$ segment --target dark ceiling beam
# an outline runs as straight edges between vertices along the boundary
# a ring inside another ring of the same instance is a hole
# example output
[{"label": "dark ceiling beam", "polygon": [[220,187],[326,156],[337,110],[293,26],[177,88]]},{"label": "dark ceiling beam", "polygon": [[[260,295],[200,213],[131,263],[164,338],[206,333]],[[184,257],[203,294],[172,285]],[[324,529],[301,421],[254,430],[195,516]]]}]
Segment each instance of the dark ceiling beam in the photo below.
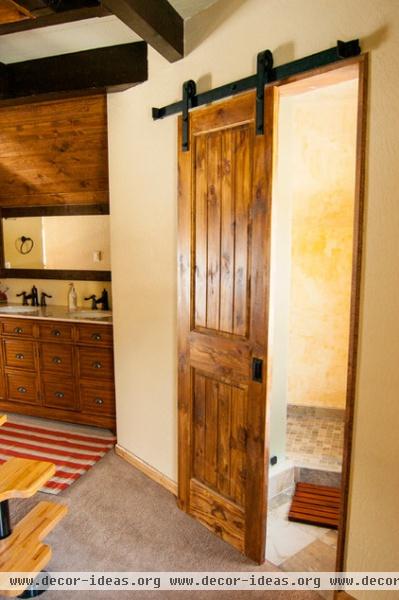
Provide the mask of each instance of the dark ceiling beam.
[{"label": "dark ceiling beam", "polygon": [[0,101],[5,101],[22,98],[40,99],[40,96],[52,94],[67,94],[75,92],[106,91],[121,91],[143,82],[147,80],[148,75],[147,52],[147,44],[143,42],[132,43],[102,48],[9,64],[0,66]]},{"label": "dark ceiling beam", "polygon": [[184,20],[180,15],[171,5],[167,0],[102,0],[102,5],[115,15],[151,46],[171,62],[181,59],[184,55]]},{"label": "dark ceiling beam", "polygon": [[44,1],[38,0],[34,2],[26,0],[25,2],[19,0],[17,3],[26,8],[30,9],[33,19],[26,20],[0,25],[0,35],[4,35],[17,32],[30,30],[92,18],[96,18],[110,15],[110,12],[99,2],[89,5],[83,0],[76,0],[71,3],[72,9],[56,10],[52,7],[47,5]]}]

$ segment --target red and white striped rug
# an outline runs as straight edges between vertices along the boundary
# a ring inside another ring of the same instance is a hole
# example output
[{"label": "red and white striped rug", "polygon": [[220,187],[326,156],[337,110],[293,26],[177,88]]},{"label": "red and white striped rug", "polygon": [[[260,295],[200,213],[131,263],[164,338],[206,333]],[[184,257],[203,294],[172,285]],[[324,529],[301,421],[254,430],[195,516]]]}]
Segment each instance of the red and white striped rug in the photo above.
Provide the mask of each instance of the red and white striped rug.
[{"label": "red and white striped rug", "polygon": [[56,428],[31,426],[24,423],[16,423],[11,420],[3,424],[0,428],[0,465],[13,457],[18,457],[53,462],[56,466],[56,473],[45,485],[40,491],[47,493],[57,494],[66,489],[100,460],[116,444],[116,438],[111,434],[89,435]]}]

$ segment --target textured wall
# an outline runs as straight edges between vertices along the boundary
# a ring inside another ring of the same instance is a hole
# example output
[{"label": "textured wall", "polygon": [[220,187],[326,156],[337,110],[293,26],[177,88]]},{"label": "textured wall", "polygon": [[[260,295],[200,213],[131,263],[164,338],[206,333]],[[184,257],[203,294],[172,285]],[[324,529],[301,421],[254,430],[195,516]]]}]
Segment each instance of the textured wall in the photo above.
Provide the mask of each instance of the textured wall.
[{"label": "textured wall", "polygon": [[[356,147],[357,81],[353,80],[330,87],[312,91],[289,99],[292,103],[291,150],[289,175],[292,182],[292,250],[291,271],[290,326],[288,354],[288,402],[292,404],[344,408],[346,401],[347,368],[351,286]],[[281,147],[281,160],[285,160],[285,150]]]},{"label": "textured wall", "polygon": [[[167,475],[176,478],[176,324],[176,253],[177,127],[175,117],[153,123],[150,108],[180,99],[182,82],[194,77],[202,90],[228,82],[255,72],[256,53],[266,47],[272,48],[276,65],[333,46],[337,39],[361,38],[364,50],[371,51],[370,107],[365,235],[357,398],[351,483],[347,567],[354,570],[396,570],[399,563],[399,522],[397,518],[399,487],[399,439],[396,426],[399,420],[399,321],[398,317],[399,211],[397,188],[399,122],[397,114],[397,92],[399,86],[399,6],[395,0],[227,0],[213,6],[190,24],[189,47],[197,46],[184,60],[171,65],[150,51],[150,78],[147,83],[120,94],[108,96],[109,124],[113,290],[116,299],[115,320],[118,435],[123,446]],[[356,592],[355,597],[367,600],[371,596],[366,592]],[[392,598],[390,593],[379,592],[378,599]]]}]

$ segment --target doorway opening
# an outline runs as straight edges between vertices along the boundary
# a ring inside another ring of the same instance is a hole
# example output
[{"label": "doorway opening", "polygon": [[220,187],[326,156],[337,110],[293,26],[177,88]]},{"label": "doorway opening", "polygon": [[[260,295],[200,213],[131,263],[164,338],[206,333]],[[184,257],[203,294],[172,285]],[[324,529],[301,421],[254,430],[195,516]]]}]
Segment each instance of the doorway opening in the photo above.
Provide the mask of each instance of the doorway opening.
[{"label": "doorway opening", "polygon": [[337,546],[341,547],[338,564],[341,560],[346,514],[346,489],[349,466],[350,428],[353,408],[355,347],[358,301],[361,216],[362,212],[359,188],[362,134],[359,118],[364,90],[364,63],[360,61],[279,86],[276,93],[275,159],[272,212],[268,385],[270,466],[269,473],[266,559],[285,571],[334,571],[337,563]]}]

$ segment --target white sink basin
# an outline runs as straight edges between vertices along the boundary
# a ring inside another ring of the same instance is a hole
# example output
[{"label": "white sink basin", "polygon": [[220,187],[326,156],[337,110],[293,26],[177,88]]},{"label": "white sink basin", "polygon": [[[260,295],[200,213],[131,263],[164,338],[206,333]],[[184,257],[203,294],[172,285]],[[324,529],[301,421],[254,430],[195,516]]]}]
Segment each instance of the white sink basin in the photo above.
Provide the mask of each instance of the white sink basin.
[{"label": "white sink basin", "polygon": [[112,316],[112,311],[92,310],[76,310],[78,311],[70,312],[69,315],[72,319],[73,318],[93,319],[98,320],[104,319]]},{"label": "white sink basin", "polygon": [[38,312],[38,307],[30,306],[26,306],[20,305],[22,306],[0,306],[0,313],[33,313]]}]

